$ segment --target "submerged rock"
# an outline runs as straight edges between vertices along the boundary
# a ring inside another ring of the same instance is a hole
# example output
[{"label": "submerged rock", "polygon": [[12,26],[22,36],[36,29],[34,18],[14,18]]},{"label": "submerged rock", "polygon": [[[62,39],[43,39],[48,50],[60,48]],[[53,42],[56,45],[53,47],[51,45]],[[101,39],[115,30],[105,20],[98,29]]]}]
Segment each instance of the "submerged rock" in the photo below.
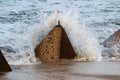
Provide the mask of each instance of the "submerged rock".
[{"label": "submerged rock", "polygon": [[113,56],[117,56],[115,55],[120,54],[120,29],[117,31],[104,41],[103,44],[106,49],[104,50],[103,51],[102,55],[105,56],[107,55],[111,57]]}]

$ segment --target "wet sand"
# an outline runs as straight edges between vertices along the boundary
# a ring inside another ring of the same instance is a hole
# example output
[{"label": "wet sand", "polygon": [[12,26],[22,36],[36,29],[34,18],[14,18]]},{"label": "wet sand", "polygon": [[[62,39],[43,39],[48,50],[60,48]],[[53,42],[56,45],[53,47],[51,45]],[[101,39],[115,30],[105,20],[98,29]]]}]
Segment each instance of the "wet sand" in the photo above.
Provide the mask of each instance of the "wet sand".
[{"label": "wet sand", "polygon": [[13,70],[12,72],[6,73],[0,73],[0,80],[120,80],[120,63],[118,62],[76,62],[71,60],[67,61],[68,60],[62,60],[62,61],[55,63],[44,63],[33,65],[11,65],[11,66]]}]

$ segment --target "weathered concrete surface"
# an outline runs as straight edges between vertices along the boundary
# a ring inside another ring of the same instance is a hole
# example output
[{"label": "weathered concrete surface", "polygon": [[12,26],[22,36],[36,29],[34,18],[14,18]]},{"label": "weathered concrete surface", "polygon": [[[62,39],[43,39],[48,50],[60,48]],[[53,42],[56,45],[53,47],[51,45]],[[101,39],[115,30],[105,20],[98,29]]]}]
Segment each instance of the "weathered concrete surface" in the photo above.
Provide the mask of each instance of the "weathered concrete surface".
[{"label": "weathered concrete surface", "polygon": [[53,28],[53,29],[44,39],[36,48],[35,50],[36,56],[37,57],[42,61],[50,61],[48,62],[55,61],[59,61],[59,60],[64,58],[65,59],[73,59],[76,55],[74,50],[69,40],[65,31],[62,27],[63,26],[58,25]]},{"label": "weathered concrete surface", "polygon": [[1,51],[0,52],[0,72],[7,72],[12,71],[12,70],[4,57]]},{"label": "weathered concrete surface", "polygon": [[43,63],[35,65],[14,65],[12,66],[13,70],[12,72],[5,74],[0,73],[0,80],[120,80],[120,62],[75,62],[68,60],[63,60],[59,62],[49,63]]},{"label": "weathered concrete surface", "polygon": [[36,57],[40,58],[41,61],[58,61],[59,60],[60,48],[61,34],[61,28],[59,27],[55,27],[44,39],[40,44],[41,45],[37,45],[39,46],[35,49],[36,55]]}]

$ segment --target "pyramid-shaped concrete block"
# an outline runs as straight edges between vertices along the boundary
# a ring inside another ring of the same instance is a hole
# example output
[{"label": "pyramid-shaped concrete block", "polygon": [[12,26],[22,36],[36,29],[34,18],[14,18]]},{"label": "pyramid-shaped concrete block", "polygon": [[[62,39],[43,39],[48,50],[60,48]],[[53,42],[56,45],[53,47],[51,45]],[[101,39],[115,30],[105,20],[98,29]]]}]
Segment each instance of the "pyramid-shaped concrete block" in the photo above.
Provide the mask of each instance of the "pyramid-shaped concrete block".
[{"label": "pyramid-shaped concrete block", "polygon": [[44,39],[36,48],[35,51],[36,57],[38,58],[42,61],[52,62],[59,61],[61,59],[73,59],[76,55],[74,50],[66,33],[64,29],[61,25],[56,25],[58,26],[55,26],[52,30]]},{"label": "pyramid-shaped concrete block", "polygon": [[7,72],[12,71],[12,70],[9,65],[2,53],[0,50],[0,72]]}]

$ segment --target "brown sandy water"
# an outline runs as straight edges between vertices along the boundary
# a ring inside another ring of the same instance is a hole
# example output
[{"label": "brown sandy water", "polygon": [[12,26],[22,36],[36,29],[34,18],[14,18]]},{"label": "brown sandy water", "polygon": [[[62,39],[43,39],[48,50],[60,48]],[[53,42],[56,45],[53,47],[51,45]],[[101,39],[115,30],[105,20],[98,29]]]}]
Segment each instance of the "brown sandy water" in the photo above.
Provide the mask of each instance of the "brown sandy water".
[{"label": "brown sandy water", "polygon": [[12,72],[6,73],[0,73],[0,80],[120,80],[120,63],[118,62],[75,62],[71,60],[61,60],[60,62],[52,63],[44,63],[33,65],[11,65],[11,66],[13,70]]}]

